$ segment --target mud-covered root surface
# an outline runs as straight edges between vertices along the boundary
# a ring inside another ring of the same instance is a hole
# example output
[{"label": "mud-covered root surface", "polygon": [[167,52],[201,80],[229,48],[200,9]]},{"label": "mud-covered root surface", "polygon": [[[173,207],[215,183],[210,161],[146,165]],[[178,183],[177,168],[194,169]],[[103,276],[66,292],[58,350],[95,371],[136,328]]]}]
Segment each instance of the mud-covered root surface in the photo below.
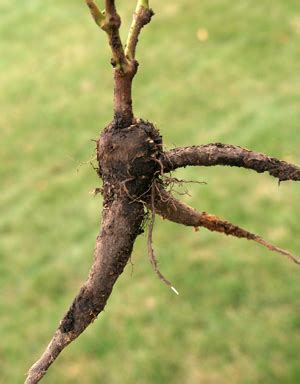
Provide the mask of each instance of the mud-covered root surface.
[{"label": "mud-covered root surface", "polygon": [[105,203],[124,193],[129,197],[133,199],[137,199],[149,191],[153,178],[161,171],[162,143],[162,139],[154,125],[138,118],[135,123],[125,128],[119,128],[113,123],[106,128],[101,135],[97,143],[97,156],[99,167],[99,173],[103,180],[104,184],[104,193]]},{"label": "mud-covered root surface", "polygon": [[138,119],[134,124],[126,128],[118,128],[112,122],[103,132],[97,143],[97,153],[99,164],[99,174],[103,180],[104,207],[100,234],[97,238],[93,263],[88,278],[79,291],[69,309],[61,321],[59,326],[49,345],[40,358],[29,371],[26,384],[34,384],[41,380],[50,366],[68,344],[74,340],[94,321],[104,308],[116,281],[125,267],[131,254],[136,237],[140,234],[144,216],[144,206],[142,200],[150,191],[153,180],[160,172],[160,160],[162,152],[162,140],[158,132],[152,124]]},{"label": "mud-covered root surface", "polygon": [[99,173],[103,180],[104,207],[101,232],[97,239],[94,261],[87,282],[81,287],[80,291],[60,325],[60,332],[78,335],[94,320],[104,307],[115,282],[123,270],[130,256],[135,238],[140,233],[144,215],[144,206],[141,199],[149,193],[154,178],[160,173],[160,159],[162,152],[162,140],[159,133],[151,123],[137,120],[135,124],[121,129],[112,123],[104,130],[97,142],[97,154],[99,165]]}]

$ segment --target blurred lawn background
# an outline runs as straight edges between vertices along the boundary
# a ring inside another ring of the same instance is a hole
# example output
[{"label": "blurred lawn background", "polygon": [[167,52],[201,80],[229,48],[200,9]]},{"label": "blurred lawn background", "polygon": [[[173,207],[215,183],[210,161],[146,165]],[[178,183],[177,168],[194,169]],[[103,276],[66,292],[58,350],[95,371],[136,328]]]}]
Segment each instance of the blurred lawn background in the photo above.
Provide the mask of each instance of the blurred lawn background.
[{"label": "blurred lawn background", "polygon": [[[51,0],[0,0],[0,98],[1,112],[0,171],[1,183],[0,206],[0,290],[0,383],[22,383],[27,369],[45,348],[60,320],[88,273],[99,224],[101,199],[88,194],[101,183],[89,163],[95,154],[93,140],[111,119],[112,80],[106,36],[95,26],[83,1]],[[300,383],[300,298],[299,269],[283,258],[247,241],[228,238],[202,230],[198,232],[158,219],[154,231],[155,247],[161,269],[181,293],[178,297],[158,280],[148,262],[145,234],[138,239],[132,258],[133,267],[129,265],[117,284],[105,312],[78,340],[66,349],[42,382],[49,383],[171,384]],[[154,122],[163,134],[166,148],[219,141],[246,147],[299,164],[300,76],[300,0],[273,1],[185,0],[152,0],[156,16],[143,32],[138,50],[140,70],[134,84],[135,115]],[[260,234],[267,239],[300,255],[299,218],[299,184],[287,182],[278,187],[276,179],[245,170],[216,167],[208,169],[185,169],[175,174],[181,178],[206,181],[208,185],[191,184],[188,188],[191,196],[182,198],[199,209],[214,213]],[[118,1],[123,21],[123,38],[129,25],[135,1]]]}]

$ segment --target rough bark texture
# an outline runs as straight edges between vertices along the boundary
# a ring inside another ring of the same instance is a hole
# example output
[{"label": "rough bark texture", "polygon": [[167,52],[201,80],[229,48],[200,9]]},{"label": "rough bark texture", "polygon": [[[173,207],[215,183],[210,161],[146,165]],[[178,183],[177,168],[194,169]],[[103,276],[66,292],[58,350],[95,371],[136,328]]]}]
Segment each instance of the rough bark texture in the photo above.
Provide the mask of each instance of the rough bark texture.
[{"label": "rough bark texture", "polygon": [[165,153],[163,164],[164,164],[164,172],[169,172],[181,167],[192,166],[212,166],[219,165],[239,167],[251,169],[259,173],[267,172],[272,176],[277,178],[281,181],[288,180],[300,180],[300,168],[292,164],[279,160],[275,158],[269,157],[264,154],[252,151],[236,146],[218,143],[199,146],[193,146],[180,148],[176,148]]}]

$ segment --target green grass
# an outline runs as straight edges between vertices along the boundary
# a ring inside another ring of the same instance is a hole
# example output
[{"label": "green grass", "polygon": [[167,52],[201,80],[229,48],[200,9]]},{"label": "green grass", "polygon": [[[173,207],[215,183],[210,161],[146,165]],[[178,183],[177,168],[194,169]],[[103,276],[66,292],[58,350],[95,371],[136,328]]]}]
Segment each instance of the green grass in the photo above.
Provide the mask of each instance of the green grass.
[{"label": "green grass", "polygon": [[[0,289],[0,383],[21,383],[27,369],[43,350],[88,272],[98,229],[101,199],[91,197],[88,193],[100,183],[88,161],[94,156],[94,140],[111,117],[112,81],[106,37],[93,23],[83,1],[51,0],[0,0],[0,100],[1,110],[0,173],[1,183],[0,206]],[[181,293],[178,298],[156,278],[147,260],[145,235],[138,239],[132,258],[134,268],[129,265],[115,288],[104,314],[74,343],[63,353],[44,379],[44,383],[177,384],[205,384],[300,383],[300,317],[299,312],[300,298],[299,269],[283,258],[247,241],[231,239],[202,230],[198,232],[157,219],[154,233],[155,247],[161,269]],[[300,9],[298,0],[277,1],[263,0],[259,2],[218,0],[160,1],[152,0],[157,15],[143,33],[138,51],[140,70],[134,85],[135,115],[154,121],[163,133],[166,147],[170,147],[219,141],[243,146],[300,164],[299,106],[300,102]],[[300,215],[299,184],[288,182],[278,187],[276,180],[244,170],[219,168],[178,170],[178,177],[206,181],[208,185],[189,185],[190,196],[182,198],[199,209],[217,214],[260,234],[277,245],[300,255],[299,219]],[[125,28],[129,25],[131,10],[135,5],[133,1],[119,2]],[[200,28],[208,29],[208,40],[202,43],[196,36]]]}]

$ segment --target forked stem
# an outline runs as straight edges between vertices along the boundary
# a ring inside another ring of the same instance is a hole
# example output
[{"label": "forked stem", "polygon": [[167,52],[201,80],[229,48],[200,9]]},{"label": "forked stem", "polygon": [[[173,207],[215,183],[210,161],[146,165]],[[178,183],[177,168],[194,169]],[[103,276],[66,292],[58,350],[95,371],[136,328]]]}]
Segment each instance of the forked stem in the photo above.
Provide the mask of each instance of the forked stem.
[{"label": "forked stem", "polygon": [[132,23],[128,35],[125,53],[120,37],[119,30],[121,23],[121,19],[117,12],[114,0],[105,0],[105,11],[100,11],[94,0],[86,0],[86,3],[90,9],[92,16],[99,27],[107,33],[112,52],[112,64],[114,68],[114,101],[113,105],[114,113],[114,121],[116,126],[123,128],[130,126],[134,121],[134,117],[132,105],[132,82],[138,68],[138,63],[135,59],[135,52],[138,41],[138,37],[143,26],[150,22],[153,13],[149,6],[148,0],[138,0]]}]

